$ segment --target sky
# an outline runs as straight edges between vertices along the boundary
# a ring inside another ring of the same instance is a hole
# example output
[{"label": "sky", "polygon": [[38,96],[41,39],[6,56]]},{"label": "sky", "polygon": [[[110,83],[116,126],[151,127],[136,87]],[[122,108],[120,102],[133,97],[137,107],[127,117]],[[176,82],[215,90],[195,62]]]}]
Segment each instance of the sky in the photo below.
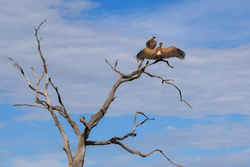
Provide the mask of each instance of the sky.
[{"label": "sky", "polygon": [[[161,84],[161,80],[143,75],[140,79],[121,85],[116,93],[117,98],[112,103],[106,115],[90,135],[90,140],[107,140],[115,136],[123,136],[132,130],[134,114],[137,110],[156,120],[148,121],[136,130],[137,136],[123,141],[127,146],[136,150],[146,153],[155,149],[162,149],[171,160],[185,167],[234,167],[238,166],[247,167],[250,163],[250,67],[248,63],[250,59],[250,0],[177,0],[173,1],[167,0],[149,1],[117,0],[46,0],[42,1],[34,0],[21,1],[17,0],[0,0],[1,4],[0,9],[0,79],[0,167],[7,167],[11,166],[20,167],[67,167],[66,155],[63,150],[63,142],[59,132],[48,112],[40,108],[22,107],[16,107],[12,104],[35,104],[35,94],[29,88],[25,79],[6,57],[11,57],[21,66],[31,81],[35,85],[34,75],[30,67],[34,67],[39,74],[42,70],[42,63],[39,57],[33,27],[37,27],[45,18],[46,21],[38,32],[42,37],[41,48],[47,62],[49,74],[54,83],[58,87],[65,105],[69,113],[83,131],[84,127],[79,120],[82,115],[89,119],[91,115],[98,111],[106,99],[111,88],[119,76],[110,67],[105,61],[105,57],[113,65],[118,58],[117,69],[126,74],[138,68],[134,56],[145,47],[145,42],[155,35],[156,40],[163,43],[163,47],[176,46],[186,52],[186,57],[183,61],[178,59],[169,59],[169,63],[176,68],[170,68],[164,63],[159,63],[147,69],[150,73],[174,80],[173,83],[181,89],[183,97],[194,109],[190,109],[185,103],[180,102],[179,93],[173,86]],[[161,154],[156,153],[146,158],[142,158],[137,155],[132,155],[116,145],[87,147],[85,166],[90,167],[100,166],[105,167],[125,166],[142,167],[168,167],[173,166]],[[77,138],[63,118],[59,116],[71,143],[72,152],[76,150]],[[55,93],[50,88],[49,92],[53,104],[57,104]]]}]

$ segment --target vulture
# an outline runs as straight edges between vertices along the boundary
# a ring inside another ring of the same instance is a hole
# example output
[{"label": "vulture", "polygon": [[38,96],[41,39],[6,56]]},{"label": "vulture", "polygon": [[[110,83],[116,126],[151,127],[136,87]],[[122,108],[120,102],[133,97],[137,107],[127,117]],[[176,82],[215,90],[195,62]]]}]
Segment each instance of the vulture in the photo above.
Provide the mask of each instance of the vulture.
[{"label": "vulture", "polygon": [[157,37],[153,36],[152,37],[152,38],[146,42],[146,47],[151,48],[149,49],[154,49],[156,47],[157,43],[157,41],[153,40]]},{"label": "vulture", "polygon": [[145,48],[138,53],[136,57],[139,60],[145,59],[149,59],[160,60],[168,58],[175,57],[180,59],[184,59],[185,57],[185,52],[180,49],[173,46],[171,46],[167,48],[162,48],[162,45],[164,45],[160,42],[158,47],[156,49],[152,49],[148,47]]}]

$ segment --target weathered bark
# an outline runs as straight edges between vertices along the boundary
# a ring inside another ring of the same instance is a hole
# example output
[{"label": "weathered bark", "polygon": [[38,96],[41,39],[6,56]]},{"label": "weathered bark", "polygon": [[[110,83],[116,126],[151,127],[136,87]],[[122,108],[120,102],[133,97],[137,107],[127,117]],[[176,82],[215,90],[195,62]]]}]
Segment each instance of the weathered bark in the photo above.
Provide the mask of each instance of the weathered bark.
[{"label": "weathered bark", "polygon": [[85,142],[87,142],[83,139],[81,137],[78,143],[77,149],[74,158],[73,156],[73,160],[72,167],[83,167],[84,163],[86,149],[86,145]]},{"label": "weathered bark", "polygon": [[[57,87],[53,84],[49,76],[46,62],[41,50],[40,43],[42,38],[39,39],[37,33],[41,26],[46,20],[44,20],[39,26],[38,28],[34,28],[35,30],[35,36],[37,41],[38,47],[38,51],[42,61],[43,65],[43,70],[39,78],[33,67],[31,68],[37,80],[36,87],[32,86],[28,77],[23,70],[13,59],[9,58],[13,63],[16,68],[20,71],[27,81],[29,86],[31,90],[35,92],[35,102],[39,105],[27,104],[15,104],[15,106],[24,106],[37,107],[47,109],[50,113],[63,139],[64,148],[63,149],[67,155],[68,163],[68,167],[83,167],[85,158],[86,146],[95,145],[102,145],[115,144],[120,146],[125,150],[132,154],[136,154],[142,157],[147,157],[155,152],[159,152],[169,161],[174,165],[181,167],[181,166],[174,163],[164,154],[162,150],[156,149],[146,154],[134,150],[124,145],[121,141],[129,137],[135,137],[136,135],[135,131],[137,127],[141,125],[145,122],[149,120],[154,120],[148,118],[144,113],[140,112],[136,112],[134,120],[134,127],[132,131],[121,137],[114,137],[106,141],[92,141],[88,140],[90,134],[92,129],[97,126],[100,120],[104,117],[108,110],[111,104],[115,99],[115,95],[116,91],[121,84],[135,80],[139,78],[143,73],[151,77],[160,79],[162,83],[170,84],[176,88],[179,92],[180,97],[180,101],[185,102],[191,109],[191,107],[186,101],[182,99],[182,95],[180,89],[172,83],[171,84],[172,79],[164,79],[160,76],[154,75],[150,73],[145,71],[147,67],[151,66],[157,63],[162,61],[167,63],[171,67],[167,61],[163,60],[157,60],[151,63],[147,62],[143,67],[143,60],[138,63],[137,69],[126,75],[121,72],[117,69],[118,60],[117,59],[114,66],[112,66],[107,59],[106,61],[110,66],[112,70],[120,75],[110,91],[108,96],[106,100],[102,106],[99,111],[92,115],[88,123],[83,115],[80,119],[80,123],[81,121],[85,127],[83,132],[80,131],[75,121],[71,118],[66,109],[62,100],[59,92]],[[64,130],[64,129],[56,114],[57,112],[65,118],[72,128],[78,138],[78,145],[74,157],[71,150],[68,137]],[[52,106],[48,91],[49,86],[53,87],[57,95],[58,101],[60,105]],[[145,120],[138,124],[136,124],[136,119],[138,114],[144,115]],[[45,85],[42,91],[39,87],[41,80],[45,75]],[[42,96],[44,100],[39,99],[40,96]]]}]

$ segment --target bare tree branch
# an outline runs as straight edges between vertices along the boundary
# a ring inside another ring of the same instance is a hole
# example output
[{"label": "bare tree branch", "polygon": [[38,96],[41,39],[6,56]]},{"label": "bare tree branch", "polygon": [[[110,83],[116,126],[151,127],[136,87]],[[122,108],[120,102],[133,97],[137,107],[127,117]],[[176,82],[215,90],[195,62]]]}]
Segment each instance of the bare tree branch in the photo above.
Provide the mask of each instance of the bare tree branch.
[{"label": "bare tree branch", "polygon": [[[125,135],[121,137],[116,137],[116,136],[110,139],[110,140],[105,141],[103,142],[105,143],[107,143],[112,144],[107,141],[118,140],[123,140],[127,138],[128,137],[134,137],[136,136],[135,131],[137,127],[142,125],[143,124],[147,121],[150,120],[154,120],[154,118],[151,119],[147,117],[144,113],[140,112],[138,112],[136,111],[134,118],[133,124],[134,124],[133,130]],[[140,114],[144,116],[146,118],[143,121],[137,124],[136,125],[136,121],[138,114]],[[87,141],[87,146],[88,144],[90,145],[94,144],[93,143],[92,141]],[[99,142],[95,141],[94,143],[96,144],[93,145],[97,145],[97,143],[104,143],[102,142]],[[103,145],[104,145],[104,144],[100,144]]]},{"label": "bare tree branch", "polygon": [[34,67],[31,67],[31,68],[34,73],[36,80],[37,78],[37,80],[39,84],[42,78],[43,78],[44,72],[44,68],[41,75],[39,78],[38,78],[36,73]]},{"label": "bare tree branch", "polygon": [[[159,152],[171,163],[176,166],[181,167],[183,166],[177,164],[173,162],[164,154],[162,150],[157,149],[145,154],[141,153],[140,151],[136,151],[129,148],[121,142],[117,140],[123,140],[130,136],[133,137],[134,137],[137,135],[134,133],[137,127],[143,125],[146,121],[151,120],[155,120],[153,119],[155,118],[151,119],[148,117],[142,112],[136,112],[134,118],[134,123],[133,121],[134,126],[132,131],[129,133],[128,133],[122,137],[116,137],[116,136],[106,141],[93,141],[87,140],[86,143],[87,146],[90,145],[94,146],[99,145],[104,145],[115,144],[119,145],[125,150],[132,154],[136,154],[142,157],[146,157],[149,156],[155,152]],[[137,124],[136,123],[137,115],[140,114],[144,116],[146,118],[143,121]]]},{"label": "bare tree branch", "polygon": [[163,59],[159,59],[161,60],[155,60],[155,62],[159,62],[162,61],[166,63],[170,68],[174,68],[174,67],[170,65],[168,61]]},{"label": "bare tree branch", "polygon": [[14,104],[14,106],[25,106],[36,107],[40,108],[47,109],[46,107],[36,105],[26,104]]},{"label": "bare tree branch", "polygon": [[160,76],[154,75],[150,73],[145,71],[146,68],[155,64],[161,61],[165,62],[172,68],[173,68],[169,63],[168,61],[164,60],[155,60],[155,61],[151,63],[147,62],[145,66],[142,66],[144,59],[139,62],[138,65],[137,70],[134,71],[127,75],[125,75],[116,69],[117,61],[114,67],[105,59],[105,60],[115,72],[119,73],[121,78],[122,78],[122,82],[125,82],[132,81],[139,78],[140,77],[142,73],[144,73],[151,77],[155,77],[161,79],[163,84],[164,83],[169,84],[173,86],[178,90],[180,97],[180,101],[186,103],[192,110],[192,106],[189,103],[184,100],[183,99],[181,91],[175,84],[168,82],[170,81],[174,81],[171,79],[164,79]]},{"label": "bare tree branch", "polygon": [[148,75],[148,76],[158,78],[162,80],[162,83],[165,83],[173,86],[178,90],[180,97],[180,101],[186,103],[192,110],[192,107],[189,103],[184,100],[183,99],[181,91],[176,85],[168,81],[174,81],[171,79],[164,79],[160,76],[154,75],[148,72],[144,71],[142,72]]},{"label": "bare tree branch", "polygon": [[157,151],[161,153],[168,161],[174,165],[180,167],[184,167],[173,162],[164,154],[162,150],[157,149],[145,154],[142,153],[138,151],[133,150],[129,148],[122,143],[118,141],[116,141],[113,143],[111,144],[117,144],[119,145],[124,149],[132,154],[136,154],[142,157],[147,157],[154,153],[154,152],[158,152]]},{"label": "bare tree branch", "polygon": [[166,62],[169,67],[174,68],[174,67],[169,64],[169,62],[163,59],[160,61]]},{"label": "bare tree branch", "polygon": [[91,128],[88,122],[86,121],[84,116],[82,116],[81,118],[80,116],[80,120],[88,129],[92,129]]},{"label": "bare tree branch", "polygon": [[59,92],[57,87],[55,87],[51,80],[51,78],[49,78],[49,81],[52,86],[56,92],[58,97],[58,100],[61,106],[62,106],[61,109],[62,110],[58,110],[61,115],[65,118],[66,118],[66,119],[71,126],[78,137],[79,139],[82,134],[79,129],[78,126],[68,114],[66,109],[61,99],[61,96]]},{"label": "bare tree branch", "polygon": [[60,104],[62,107],[64,113],[67,113],[66,109],[61,99],[61,95],[59,94],[58,87],[55,87],[51,80],[51,78],[49,78],[49,81],[52,86],[55,90],[57,94],[58,98],[58,100]]},{"label": "bare tree branch", "polygon": [[[151,120],[156,120],[153,118],[151,119],[146,116],[143,112],[136,112],[134,119],[134,127],[132,131],[132,133],[134,133],[137,127],[140,126],[146,122],[146,121]],[[137,115],[139,114],[143,115],[146,119],[140,123],[138,124],[136,124]]]},{"label": "bare tree branch", "polygon": [[[121,83],[132,81],[139,78],[143,72],[144,74],[146,68],[159,62],[159,60],[157,60],[151,63],[146,63],[146,65],[144,66],[142,66],[143,60],[138,63],[138,65],[137,70],[134,71],[129,74],[125,75],[118,70],[116,69],[117,65],[117,61],[116,60],[115,66],[112,66],[106,58],[105,60],[109,65],[113,71],[114,71],[121,75],[120,76],[114,85],[110,92],[108,97],[103,106],[97,113],[93,115],[90,121],[90,126],[96,126],[100,120],[105,114],[112,101],[114,100],[114,97],[116,90]],[[179,90],[180,96],[181,101],[184,101],[190,107],[191,107],[186,101],[182,100],[182,96],[179,88],[174,85],[175,84],[169,83],[170,84],[172,85]],[[164,82],[168,83],[167,81],[171,81],[169,80],[164,80],[159,76],[157,77],[162,79],[162,82]],[[152,77],[156,77],[156,76],[146,72],[146,74],[150,75]],[[87,129],[86,134],[89,134],[90,131],[88,130]]]},{"label": "bare tree branch", "polygon": [[117,145],[119,145],[125,150],[132,154],[136,154],[142,157],[147,157],[154,153],[155,152],[160,152],[168,161],[174,165],[180,167],[184,167],[182,166],[177,164],[170,160],[170,158],[169,158],[164,154],[162,150],[157,149],[145,154],[141,153],[140,151],[136,151],[129,148],[122,143],[116,140],[119,140],[115,138],[112,138],[112,139],[105,141],[87,141],[86,144],[89,145],[95,146],[100,145],[119,144]]},{"label": "bare tree branch", "polygon": [[[8,59],[12,61],[14,65],[22,74],[26,79],[28,83],[28,85],[33,91],[37,91],[31,84],[29,79],[26,74],[25,74],[23,70],[14,60],[14,59],[8,57]],[[39,94],[44,95],[43,92],[38,91]]]},{"label": "bare tree branch", "polygon": [[118,61],[119,60],[116,60],[115,65],[116,66],[112,66],[108,60],[106,58],[105,60],[110,66],[114,71],[121,75],[125,75],[116,69]]}]

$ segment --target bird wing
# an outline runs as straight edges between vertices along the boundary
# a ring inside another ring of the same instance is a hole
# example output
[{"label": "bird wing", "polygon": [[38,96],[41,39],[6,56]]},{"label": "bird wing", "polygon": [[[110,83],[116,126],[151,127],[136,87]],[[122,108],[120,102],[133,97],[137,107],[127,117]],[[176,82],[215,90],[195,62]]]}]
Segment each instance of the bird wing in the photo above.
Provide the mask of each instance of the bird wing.
[{"label": "bird wing", "polygon": [[170,47],[163,49],[162,47],[161,51],[162,51],[161,55],[162,59],[167,58],[175,57],[180,59],[184,59],[185,57],[185,52],[180,49],[173,46],[170,46]]},{"label": "bird wing", "polygon": [[146,42],[146,46],[151,49],[154,49],[156,47],[157,43],[158,42],[153,39],[151,39]]},{"label": "bird wing", "polygon": [[157,49],[151,49],[147,47],[145,48],[138,53],[136,57],[138,60],[147,59],[155,59],[157,51]]}]

